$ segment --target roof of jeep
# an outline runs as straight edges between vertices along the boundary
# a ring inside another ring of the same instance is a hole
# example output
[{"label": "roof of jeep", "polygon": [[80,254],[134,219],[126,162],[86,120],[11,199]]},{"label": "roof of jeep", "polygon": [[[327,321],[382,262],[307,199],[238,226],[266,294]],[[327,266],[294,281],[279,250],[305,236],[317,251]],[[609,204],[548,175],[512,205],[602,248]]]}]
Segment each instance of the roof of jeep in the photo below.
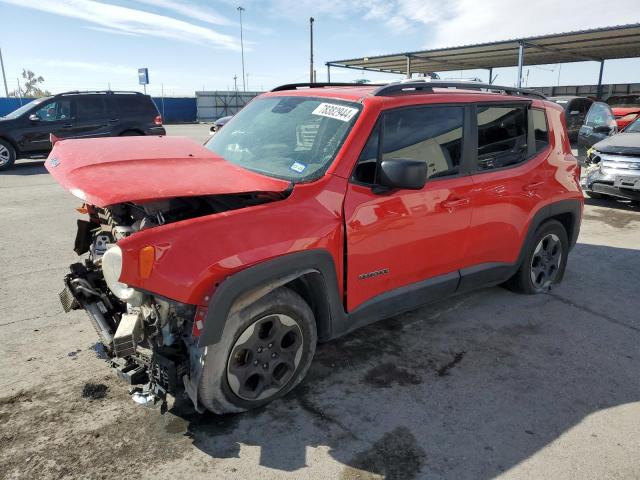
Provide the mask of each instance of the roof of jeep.
[{"label": "roof of jeep", "polygon": [[[394,102],[401,98],[414,97],[430,97],[435,102],[452,101],[452,97],[462,97],[471,102],[482,101],[487,99],[496,100],[523,101],[542,100],[525,96],[515,96],[497,92],[478,91],[477,89],[451,88],[435,88],[431,91],[419,91],[376,97],[385,101]],[[261,96],[297,96],[330,98],[356,102],[361,102],[368,97],[374,98],[372,94],[382,85],[378,84],[369,85],[345,86],[333,86],[306,88],[302,88],[273,91],[262,94]]]}]

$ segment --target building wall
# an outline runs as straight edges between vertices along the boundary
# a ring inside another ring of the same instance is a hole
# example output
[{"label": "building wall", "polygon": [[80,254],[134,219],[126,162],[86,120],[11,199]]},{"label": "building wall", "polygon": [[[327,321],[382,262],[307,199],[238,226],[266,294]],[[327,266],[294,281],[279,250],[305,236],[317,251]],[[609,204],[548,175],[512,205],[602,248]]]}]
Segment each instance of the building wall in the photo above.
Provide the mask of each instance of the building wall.
[{"label": "building wall", "polygon": [[196,91],[197,109],[197,117],[198,121],[212,121],[225,116],[234,115],[255,97],[263,92],[254,91],[248,92],[226,91]]},{"label": "building wall", "polygon": [[[597,94],[597,85],[581,85],[579,86],[562,86],[540,87],[530,87],[533,89],[547,96],[561,96],[565,95],[574,96],[580,96],[595,97]],[[616,94],[640,94],[640,83],[635,83],[631,84],[602,84],[602,98],[606,99],[609,96]]]}]

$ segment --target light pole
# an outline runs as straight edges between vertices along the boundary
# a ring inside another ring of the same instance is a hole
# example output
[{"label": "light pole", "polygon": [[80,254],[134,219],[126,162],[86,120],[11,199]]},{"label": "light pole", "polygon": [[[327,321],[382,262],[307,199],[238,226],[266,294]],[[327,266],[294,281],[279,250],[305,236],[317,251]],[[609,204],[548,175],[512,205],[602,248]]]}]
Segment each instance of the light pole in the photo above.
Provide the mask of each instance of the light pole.
[{"label": "light pole", "polygon": [[313,50],[313,26],[314,18],[312,17],[311,16],[309,20],[310,24],[310,83],[314,83],[314,79]]},{"label": "light pole", "polygon": [[246,91],[245,68],[244,59],[243,36],[242,16],[242,12],[246,10],[242,6],[238,6],[237,9],[239,11],[240,25],[241,45],[242,67],[243,90],[244,91]]}]

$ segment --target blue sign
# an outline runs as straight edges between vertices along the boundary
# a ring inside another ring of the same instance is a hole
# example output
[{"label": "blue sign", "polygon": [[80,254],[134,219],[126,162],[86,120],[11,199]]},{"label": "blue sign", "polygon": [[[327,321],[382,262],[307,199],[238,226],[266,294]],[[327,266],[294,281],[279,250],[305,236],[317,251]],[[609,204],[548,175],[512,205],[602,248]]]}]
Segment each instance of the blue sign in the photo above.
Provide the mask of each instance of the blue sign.
[{"label": "blue sign", "polygon": [[139,68],[138,71],[139,84],[141,85],[145,85],[149,84],[149,81],[148,68]]}]

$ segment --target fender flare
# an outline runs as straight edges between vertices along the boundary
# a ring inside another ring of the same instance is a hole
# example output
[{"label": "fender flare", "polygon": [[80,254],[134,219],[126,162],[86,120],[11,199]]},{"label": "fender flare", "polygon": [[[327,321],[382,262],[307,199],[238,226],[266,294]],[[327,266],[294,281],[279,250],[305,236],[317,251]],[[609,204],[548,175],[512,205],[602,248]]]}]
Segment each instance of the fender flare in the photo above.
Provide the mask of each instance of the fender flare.
[{"label": "fender flare", "polygon": [[566,199],[549,204],[542,207],[534,214],[530,222],[516,262],[509,270],[508,278],[517,272],[525,257],[534,239],[536,233],[539,228],[544,222],[563,214],[570,214],[572,219],[572,224],[571,229],[567,231],[567,235],[569,242],[569,251],[576,245],[579,234],[581,224],[583,205],[579,199]]},{"label": "fender flare", "polygon": [[198,340],[198,347],[216,344],[220,339],[229,315],[239,311],[275,289],[307,274],[319,274],[322,280],[324,292],[313,291],[316,296],[323,294],[329,310],[328,315],[329,329],[333,330],[332,324],[337,319],[346,317],[344,311],[338,290],[337,275],[333,258],[328,251],[319,249],[288,254],[263,262],[240,271],[226,278],[220,283],[209,301],[204,329]]}]

